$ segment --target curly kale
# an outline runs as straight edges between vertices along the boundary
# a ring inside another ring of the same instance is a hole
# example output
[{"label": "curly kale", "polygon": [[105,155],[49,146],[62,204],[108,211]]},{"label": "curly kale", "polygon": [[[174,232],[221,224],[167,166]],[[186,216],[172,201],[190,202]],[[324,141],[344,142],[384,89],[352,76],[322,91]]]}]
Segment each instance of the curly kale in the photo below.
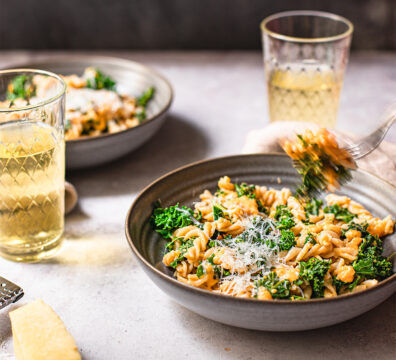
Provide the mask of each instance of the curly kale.
[{"label": "curly kale", "polygon": [[[214,269],[215,277],[219,279],[230,275],[231,273],[229,270],[225,269],[220,266],[215,264],[214,261],[215,254],[214,253],[209,257],[208,256],[207,261],[212,265]],[[197,276],[200,277],[198,274],[198,269],[197,272]]]},{"label": "curly kale", "polygon": [[315,237],[312,233],[308,233],[308,234],[305,239],[304,244],[308,243],[309,242],[314,245],[317,243]]},{"label": "curly kale", "polygon": [[339,183],[342,184],[350,180],[352,176],[350,170],[338,163],[336,163],[330,158],[328,154],[315,143],[309,143],[305,141],[302,135],[296,135],[302,143],[304,147],[312,146],[312,148],[319,152],[319,156],[312,156],[308,150],[303,157],[295,160],[293,164],[302,177],[302,184],[297,188],[296,193],[299,197],[308,198],[327,189],[328,185],[328,181],[323,174],[325,170],[331,170],[335,173]]},{"label": "curly kale", "polygon": [[296,245],[295,236],[293,232],[289,230],[281,230],[281,238],[278,245],[279,245],[280,252],[281,251],[286,251]]},{"label": "curly kale", "polygon": [[309,215],[315,215],[315,216],[319,215],[320,208],[321,208],[323,204],[323,200],[318,200],[314,198],[312,198],[306,205],[306,215],[308,219]]},{"label": "curly kale", "polygon": [[288,207],[284,205],[281,205],[277,206],[276,211],[274,217],[278,222],[277,228],[280,229],[288,229],[286,230],[293,228],[296,224],[294,220],[293,219],[293,214],[286,208]]},{"label": "curly kale", "polygon": [[360,246],[359,251],[357,258],[352,265],[357,275],[361,275],[369,279],[384,279],[392,274],[392,263],[386,258],[382,254],[382,244],[381,240],[374,236],[370,236],[365,239]]},{"label": "curly kale", "polygon": [[228,217],[225,213],[226,209],[221,205],[219,204],[214,204],[213,207],[213,215],[214,221],[218,220],[219,218],[223,218],[227,219]]},{"label": "curly kale", "polygon": [[325,213],[331,213],[335,215],[335,219],[343,221],[347,223],[351,222],[356,216],[356,215],[351,213],[348,209],[340,206],[341,205],[336,204],[334,205],[327,206],[323,209]]},{"label": "curly kale", "polygon": [[172,234],[176,229],[184,227],[190,225],[194,222],[194,215],[193,211],[189,208],[184,206],[179,207],[179,204],[175,204],[177,205],[166,208],[161,208],[159,207],[154,210],[152,215],[150,221],[155,230],[159,233],[165,238],[171,238]]},{"label": "curly kale", "polygon": [[339,280],[335,277],[333,277],[333,284],[336,290],[337,294],[339,294],[342,288],[348,284],[344,282],[340,280]]},{"label": "curly kale", "polygon": [[197,268],[197,270],[196,274],[198,278],[201,278],[205,273],[205,269],[201,263]]},{"label": "curly kale", "polygon": [[362,236],[362,238],[367,237],[365,236],[370,235],[368,231],[367,232],[368,224],[368,223],[359,224],[354,222],[350,222],[347,227],[342,229],[341,233],[341,237],[344,238],[345,238],[345,234],[350,230],[356,230],[361,232]]},{"label": "curly kale", "polygon": [[255,284],[257,287],[265,287],[271,294],[272,298],[276,298],[281,299],[289,298],[291,294],[290,290],[291,286],[291,282],[288,280],[280,280],[275,272],[270,272],[269,274],[264,276],[263,278],[256,281]]},{"label": "curly kale", "polygon": [[300,278],[304,280],[309,282],[312,288],[313,293],[313,297],[323,297],[324,289],[324,278],[330,267],[331,260],[320,260],[316,258],[311,258],[307,261],[301,261],[299,264],[299,269],[300,273],[299,274]]},{"label": "curly kale", "polygon": [[155,92],[155,88],[153,87],[151,87],[147,89],[137,100],[138,105],[145,107],[149,101],[153,98]]},{"label": "curly kale", "polygon": [[101,89],[114,90],[116,85],[116,82],[108,76],[105,76],[100,70],[96,69],[95,70],[95,77],[92,79],[87,79],[86,82],[86,87],[89,88],[99,90]]},{"label": "curly kale", "polygon": [[235,184],[235,190],[239,196],[237,197],[246,196],[249,198],[254,199],[256,198],[255,191],[255,185],[249,185],[246,183],[242,183],[240,184]]},{"label": "curly kale", "polygon": [[256,199],[257,207],[258,207],[258,211],[267,215],[269,215],[269,209],[265,207],[262,201]]},{"label": "curly kale", "polygon": [[138,119],[139,123],[143,122],[146,118],[147,116],[146,112],[144,108],[138,108],[135,113],[135,117]]},{"label": "curly kale", "polygon": [[186,253],[187,253],[188,249],[194,245],[194,240],[193,238],[186,240],[182,238],[177,238],[167,244],[166,249],[168,252],[173,250],[173,246],[175,241],[179,241],[181,244],[181,246],[179,246],[178,251],[180,251],[180,255],[171,263],[170,262],[170,267],[176,269],[177,265],[183,260]]},{"label": "curly kale", "polygon": [[302,197],[310,197],[314,195],[319,193],[325,189],[325,179],[321,172],[324,166],[322,161],[318,160],[312,160],[309,155],[305,155],[304,158],[300,159],[295,162],[297,170],[302,177],[302,183],[296,190],[297,196]]},{"label": "curly kale", "polygon": [[351,291],[362,281],[363,281],[363,279],[360,275],[356,275],[355,273],[354,279],[351,283],[347,283],[337,279],[336,277],[333,277],[333,285],[335,286],[337,294],[340,294],[341,291],[345,289]]},{"label": "curly kale", "polygon": [[342,233],[342,236],[345,236],[345,233],[350,230],[357,230],[361,232],[361,236],[363,240],[359,247],[359,251],[356,259],[352,264],[356,274],[368,279],[383,279],[390,276],[392,273],[392,263],[387,258],[382,255],[383,249],[382,240],[377,236],[371,235],[367,230],[369,224],[357,224],[352,222]]},{"label": "curly kale", "polygon": [[7,92],[6,96],[8,100],[14,100],[20,98],[27,100],[28,102],[31,97],[35,95],[36,89],[32,81],[32,77],[27,75],[21,75],[14,77],[8,86]]}]

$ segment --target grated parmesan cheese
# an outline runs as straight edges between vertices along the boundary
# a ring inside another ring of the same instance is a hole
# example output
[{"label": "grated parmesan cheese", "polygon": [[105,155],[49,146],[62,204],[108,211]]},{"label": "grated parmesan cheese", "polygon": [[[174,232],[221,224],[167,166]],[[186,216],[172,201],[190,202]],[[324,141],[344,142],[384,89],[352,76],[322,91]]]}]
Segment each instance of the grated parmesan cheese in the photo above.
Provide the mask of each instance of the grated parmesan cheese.
[{"label": "grated parmesan cheese", "polygon": [[[229,265],[231,274],[227,277],[221,279],[220,284],[232,280],[235,284],[232,288],[232,295],[236,295],[244,289],[261,274],[265,275],[271,272],[271,269],[281,264],[284,265],[284,261],[279,255],[279,244],[281,237],[280,231],[276,227],[273,220],[268,218],[254,217],[250,217],[246,222],[245,230],[242,234],[230,239],[217,242],[217,249],[224,251],[220,257],[220,262]],[[242,273],[240,269],[245,269]],[[223,243],[223,246],[219,245]]]}]

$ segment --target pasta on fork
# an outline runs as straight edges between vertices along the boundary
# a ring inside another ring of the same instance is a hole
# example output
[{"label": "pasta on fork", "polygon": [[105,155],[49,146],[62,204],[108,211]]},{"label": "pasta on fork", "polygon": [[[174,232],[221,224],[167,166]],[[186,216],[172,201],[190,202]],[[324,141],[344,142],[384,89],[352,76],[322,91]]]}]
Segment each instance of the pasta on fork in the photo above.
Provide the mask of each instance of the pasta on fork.
[{"label": "pasta on fork", "polygon": [[327,129],[322,128],[314,132],[307,129],[303,134],[297,135],[297,140],[283,140],[281,143],[282,148],[292,159],[295,167],[302,176],[302,183],[297,190],[298,196],[311,196],[319,192],[327,190],[334,191],[339,188],[341,184],[351,179],[350,169],[355,169],[356,165],[351,155],[344,149],[339,147],[334,135],[330,133]]}]

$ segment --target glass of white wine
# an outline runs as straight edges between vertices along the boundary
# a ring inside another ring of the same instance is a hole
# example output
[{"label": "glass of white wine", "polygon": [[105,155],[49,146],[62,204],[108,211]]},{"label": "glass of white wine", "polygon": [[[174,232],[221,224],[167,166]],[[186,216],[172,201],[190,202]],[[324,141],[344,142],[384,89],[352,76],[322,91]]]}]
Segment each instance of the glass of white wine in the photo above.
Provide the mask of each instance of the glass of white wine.
[{"label": "glass of white wine", "polygon": [[263,43],[264,60],[269,104],[270,121],[305,121],[317,123],[327,127],[335,127],[344,72],[348,59],[349,51],[353,30],[353,26],[350,21],[340,16],[329,13],[317,11],[289,11],[272,15],[263,20],[261,24]]},{"label": "glass of white wine", "polygon": [[59,248],[63,240],[64,222],[64,188],[65,166],[64,119],[65,83],[59,76],[45,71],[19,69],[0,71],[0,255],[10,260],[26,262],[35,262],[53,255]]}]

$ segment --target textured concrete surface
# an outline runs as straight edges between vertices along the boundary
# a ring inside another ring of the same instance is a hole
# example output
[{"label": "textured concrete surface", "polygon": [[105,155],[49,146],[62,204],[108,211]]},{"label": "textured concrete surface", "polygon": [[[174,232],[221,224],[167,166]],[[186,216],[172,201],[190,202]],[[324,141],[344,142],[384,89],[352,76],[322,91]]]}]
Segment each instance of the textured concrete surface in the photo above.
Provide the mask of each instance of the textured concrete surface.
[{"label": "textured concrete surface", "polygon": [[[153,139],[139,150],[109,165],[94,169],[68,173],[67,178],[76,185],[81,197],[79,207],[66,220],[66,241],[61,253],[48,262],[39,264],[16,264],[0,259],[0,274],[21,285],[27,293],[18,306],[41,297],[57,311],[75,338],[84,358],[89,360],[130,359],[318,359],[395,359],[396,313],[395,296],[368,313],[342,324],[319,330],[297,333],[274,333],[243,330],[219,324],[203,318],[184,309],[169,299],[148,279],[132,256],[124,236],[124,223],[127,210],[137,193],[154,179],[172,169],[193,161],[209,157],[239,153],[248,130],[264,126],[268,120],[264,80],[260,53],[156,53],[116,53],[120,56],[144,62],[160,70],[172,82],[175,92],[175,101],[167,123]],[[347,72],[342,97],[338,127],[363,134],[378,125],[378,115],[385,104],[394,99],[396,92],[396,54],[376,53],[358,53],[353,55]],[[15,305],[0,312],[0,359],[12,359],[13,348],[8,313]],[[28,52],[0,53],[0,66],[10,66],[16,62],[44,55]],[[396,126],[387,137],[396,142]]]}]

